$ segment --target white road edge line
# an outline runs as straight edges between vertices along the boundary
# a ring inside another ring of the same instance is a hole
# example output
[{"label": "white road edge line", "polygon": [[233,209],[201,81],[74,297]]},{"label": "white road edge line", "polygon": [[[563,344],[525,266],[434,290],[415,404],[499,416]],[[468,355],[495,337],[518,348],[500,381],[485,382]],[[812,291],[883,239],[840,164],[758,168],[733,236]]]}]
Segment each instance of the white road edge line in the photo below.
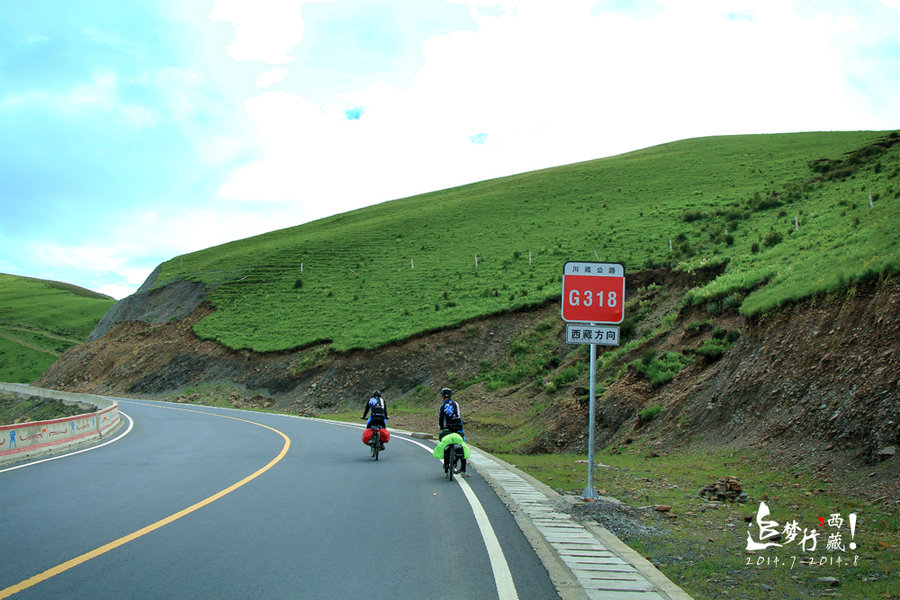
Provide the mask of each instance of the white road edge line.
[{"label": "white road edge line", "polygon": [[460,479],[459,483],[471,506],[489,554],[498,594],[499,600],[518,600],[517,591],[501,546],[491,525],[488,517],[476,495],[465,480]]},{"label": "white road edge line", "polygon": [[[500,600],[518,600],[517,591],[502,548],[485,511],[477,496],[465,480],[461,478],[458,481],[471,507],[489,555],[498,595]],[[433,450],[424,444],[398,435],[399,438],[419,446],[432,454]]]},{"label": "white road edge line", "polygon": [[128,426],[126,430],[118,435],[114,438],[103,443],[76,451],[35,461],[22,464],[4,469],[0,469],[0,473],[3,473],[26,467],[32,466],[46,462],[69,457],[79,454],[97,449],[120,440],[132,431],[134,423],[133,419],[119,409],[119,414],[128,420]]}]

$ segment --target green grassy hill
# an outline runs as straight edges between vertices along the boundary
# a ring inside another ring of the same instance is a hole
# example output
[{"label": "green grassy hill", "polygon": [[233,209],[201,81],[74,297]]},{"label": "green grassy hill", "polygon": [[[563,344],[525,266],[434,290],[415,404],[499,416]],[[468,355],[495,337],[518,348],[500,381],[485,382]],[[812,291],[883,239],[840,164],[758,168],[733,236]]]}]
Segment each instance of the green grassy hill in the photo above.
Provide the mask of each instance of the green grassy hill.
[{"label": "green grassy hill", "polygon": [[755,314],[777,305],[831,290],[854,280],[896,271],[900,262],[896,229],[900,219],[900,150],[897,132],[837,132],[715,137],[675,142],[609,158],[518,175],[401,199],[177,257],[163,264],[156,287],[179,279],[200,280],[214,289],[208,298],[218,310],[195,326],[197,334],[233,348],[275,351],[301,347],[319,341],[332,341],[334,349],[372,348],[425,331],[453,325],[470,318],[539,303],[559,295],[562,267],[567,260],[597,260],[623,263],[628,271],[665,265],[688,271],[714,263],[725,266],[721,277],[691,293],[689,302],[739,304],[743,314]]},{"label": "green grassy hill", "polygon": [[0,381],[19,383],[29,383],[35,380],[67,349],[83,342],[92,329],[115,302],[113,298],[72,285],[57,282],[0,274]]}]

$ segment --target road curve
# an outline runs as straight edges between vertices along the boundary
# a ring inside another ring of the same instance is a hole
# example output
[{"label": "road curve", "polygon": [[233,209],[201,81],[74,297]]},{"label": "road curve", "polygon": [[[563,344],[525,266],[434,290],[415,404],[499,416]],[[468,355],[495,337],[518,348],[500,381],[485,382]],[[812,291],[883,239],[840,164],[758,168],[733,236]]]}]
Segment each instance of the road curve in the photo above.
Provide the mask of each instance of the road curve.
[{"label": "road curve", "polygon": [[[165,598],[327,598],[371,595],[387,598],[559,598],[547,572],[504,505],[477,474],[462,482],[447,482],[422,443],[396,434],[378,462],[372,460],[360,439],[360,430],[346,425],[276,415],[117,398],[124,413],[134,420],[132,431],[116,443],[66,458],[0,473],[3,518],[0,522],[0,598],[94,597]],[[506,564],[513,583],[512,591],[498,584],[495,569]],[[481,527],[464,489],[467,485],[483,510]],[[483,520],[496,541],[486,545]]]}]

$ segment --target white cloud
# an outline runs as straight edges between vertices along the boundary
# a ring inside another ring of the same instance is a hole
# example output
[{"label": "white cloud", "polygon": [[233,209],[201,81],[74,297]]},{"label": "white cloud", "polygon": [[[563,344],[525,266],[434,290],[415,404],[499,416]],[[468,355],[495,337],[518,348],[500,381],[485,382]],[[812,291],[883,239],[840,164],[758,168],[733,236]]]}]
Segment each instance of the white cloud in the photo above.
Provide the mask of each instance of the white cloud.
[{"label": "white cloud", "polygon": [[272,86],[283,80],[288,74],[288,70],[280,67],[274,69],[268,70],[262,73],[257,77],[256,86],[262,88],[267,88]]},{"label": "white cloud", "polygon": [[108,284],[103,284],[93,290],[102,294],[104,294],[118,300],[122,299],[130,295],[136,291],[134,287],[129,285],[115,284],[110,283]]},{"label": "white cloud", "polygon": [[283,64],[294,60],[287,53],[291,50],[303,39],[304,27],[301,11],[302,4],[311,2],[307,0],[260,0],[251,3],[240,0],[217,0],[209,16],[210,20],[217,22],[229,22],[235,25],[235,39],[228,47],[229,55],[240,61],[258,61],[271,64]]},{"label": "white cloud", "polygon": [[[149,272],[141,274],[129,263],[132,258],[126,255],[112,245],[104,246],[92,245],[68,245],[54,241],[41,239],[27,243],[25,247],[28,258],[19,265],[27,269],[27,276],[69,282],[82,287],[110,295],[117,299],[126,296],[140,285]],[[36,266],[29,268],[23,266],[28,264]]]},{"label": "white cloud", "polygon": [[[668,141],[703,135],[877,127],[862,111],[841,72],[839,37],[859,31],[856,19],[825,14],[805,20],[783,2],[669,2],[664,12],[641,20],[614,14],[590,15],[593,2],[504,4],[496,17],[477,11],[485,3],[470,2],[480,29],[431,37],[423,46],[425,63],[406,90],[380,82],[342,96],[321,107],[291,92],[257,94],[246,102],[247,115],[255,126],[265,156],[232,174],[219,190],[223,199],[302,204],[304,217],[313,218],[380,201],[472,181],[613,154]],[[348,120],[345,114],[349,106],[358,111],[360,119]],[[753,19],[733,19],[733,15],[752,11]]]},{"label": "white cloud", "polygon": [[204,165],[213,166],[225,165],[243,154],[247,151],[247,144],[244,139],[235,135],[231,135],[224,134],[204,137],[199,137],[193,140],[194,147],[198,157]]},{"label": "white cloud", "polygon": [[159,116],[157,112],[144,106],[122,101],[118,94],[119,78],[115,72],[107,68],[98,68],[93,73],[90,83],[79,84],[61,92],[50,92],[42,90],[32,90],[10,94],[0,99],[0,108],[15,109],[29,109],[41,105],[55,112],[75,117],[84,113],[99,112],[109,114],[116,124],[134,128],[153,126],[158,120]]},{"label": "white cloud", "polygon": [[[123,213],[107,224],[102,241],[84,243],[81,239],[71,243],[43,238],[15,243],[16,252],[9,254],[11,261],[0,258],[0,265],[5,271],[34,277],[68,282],[121,299],[137,290],[159,263],[173,257],[297,224],[297,217],[276,207],[270,210],[250,209],[240,205],[190,209],[175,212],[152,210]],[[0,239],[0,249],[14,244]]]}]

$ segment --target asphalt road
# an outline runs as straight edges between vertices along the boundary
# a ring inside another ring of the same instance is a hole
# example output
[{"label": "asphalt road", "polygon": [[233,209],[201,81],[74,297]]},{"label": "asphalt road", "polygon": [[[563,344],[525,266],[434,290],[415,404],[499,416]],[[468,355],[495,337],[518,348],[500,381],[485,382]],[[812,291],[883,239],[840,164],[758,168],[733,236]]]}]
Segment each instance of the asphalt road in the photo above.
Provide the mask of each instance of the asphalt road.
[{"label": "asphalt road", "polygon": [[[430,456],[430,443],[396,434],[378,461],[373,461],[357,427],[285,416],[122,399],[119,407],[133,422],[132,430],[112,444],[75,455],[0,472],[0,598],[351,598],[559,598],[549,576],[505,506],[477,474],[464,481],[443,479],[439,462]],[[466,496],[466,485],[475,494],[475,509]],[[487,518],[476,519],[480,506]]]}]

